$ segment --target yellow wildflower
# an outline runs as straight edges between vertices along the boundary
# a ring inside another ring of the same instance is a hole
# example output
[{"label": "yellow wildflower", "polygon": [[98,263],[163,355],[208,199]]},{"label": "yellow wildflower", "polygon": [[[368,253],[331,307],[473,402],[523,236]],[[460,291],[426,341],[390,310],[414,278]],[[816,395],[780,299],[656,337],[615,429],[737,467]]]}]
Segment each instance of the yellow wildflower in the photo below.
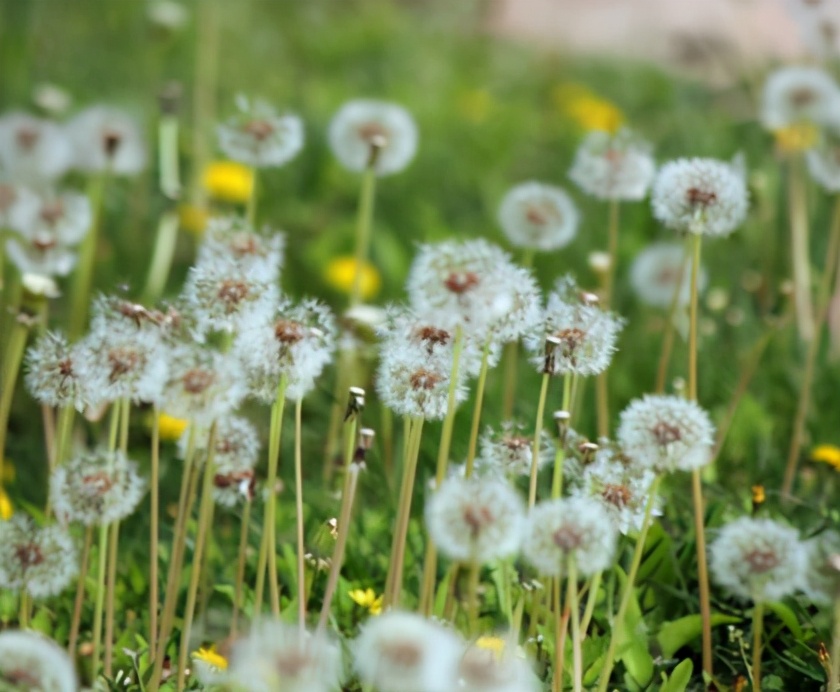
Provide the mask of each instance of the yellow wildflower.
[{"label": "yellow wildflower", "polygon": [[840,447],[829,444],[822,444],[813,448],[811,452],[811,460],[825,463],[840,471]]},{"label": "yellow wildflower", "polygon": [[777,148],[784,153],[792,153],[805,151],[814,147],[818,138],[819,132],[816,126],[811,123],[803,122],[791,125],[785,128],[778,129],[773,132]]},{"label": "yellow wildflower", "polygon": [[493,636],[481,636],[476,641],[475,645],[479,648],[493,652],[493,653],[498,660],[503,655],[506,645],[505,640],[499,637]]},{"label": "yellow wildflower", "polygon": [[[334,288],[344,293],[351,293],[357,265],[355,258],[351,256],[340,256],[329,262],[324,272],[324,277],[327,283]],[[381,285],[381,279],[379,273],[372,264],[365,262],[362,266],[360,285],[360,291],[362,299],[371,298],[379,292]]]},{"label": "yellow wildflower", "polygon": [[203,178],[203,185],[210,195],[216,199],[227,202],[240,203],[247,203],[253,193],[254,185],[254,176],[253,171],[250,167],[234,161],[217,161],[211,163],[205,168]]},{"label": "yellow wildflower", "polygon": [[621,110],[613,103],[597,95],[582,85],[572,83],[557,86],[553,93],[555,105],[564,115],[572,120],[585,130],[600,130],[615,133],[624,123],[625,119]]},{"label": "yellow wildflower", "polygon": [[192,658],[196,660],[201,661],[218,670],[226,670],[228,667],[228,663],[227,659],[216,651],[215,646],[209,647],[202,647],[192,653]]},{"label": "yellow wildflower", "polygon": [[486,120],[493,103],[493,97],[489,92],[483,89],[472,89],[464,92],[459,96],[457,104],[459,112],[464,119],[473,123],[477,124]]},{"label": "yellow wildflower", "polygon": [[187,420],[174,417],[162,412],[159,419],[159,432],[161,441],[175,441],[179,440],[188,424]]},{"label": "yellow wildflower", "polygon": [[4,489],[0,485],[0,520],[5,521],[9,520],[14,514],[13,506],[9,498]]},{"label": "yellow wildflower", "polygon": [[209,214],[207,209],[197,206],[196,205],[182,205],[179,209],[179,219],[181,227],[199,237],[204,231],[209,218]]},{"label": "yellow wildflower", "polygon": [[763,504],[766,500],[765,490],[764,486],[759,484],[752,486],[752,502],[754,507]]},{"label": "yellow wildflower", "polygon": [[371,587],[366,589],[356,589],[348,592],[349,597],[358,605],[368,610],[371,615],[379,615],[382,611],[383,599],[382,595],[377,596],[375,592]]}]

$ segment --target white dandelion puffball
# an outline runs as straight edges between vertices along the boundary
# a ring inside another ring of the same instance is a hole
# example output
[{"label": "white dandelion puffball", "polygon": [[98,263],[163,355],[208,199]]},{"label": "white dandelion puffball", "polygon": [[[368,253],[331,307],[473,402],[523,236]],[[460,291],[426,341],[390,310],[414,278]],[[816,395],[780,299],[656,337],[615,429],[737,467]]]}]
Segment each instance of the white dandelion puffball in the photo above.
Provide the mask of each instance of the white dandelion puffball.
[{"label": "white dandelion puffball", "polygon": [[261,100],[250,101],[240,95],[237,99],[238,114],[217,128],[219,147],[230,159],[259,168],[282,166],[299,154],[304,145],[304,133],[303,122],[298,116],[290,114],[279,115],[272,106]]},{"label": "white dandelion puffball", "polygon": [[805,576],[805,582],[802,586],[803,591],[813,603],[821,605],[828,605],[834,602],[840,595],[840,539],[840,533],[834,530],[826,530],[805,542],[808,566]]},{"label": "white dandelion puffball", "polygon": [[[479,441],[480,455],[476,461],[478,469],[482,472],[493,473],[504,476],[530,475],[533,458],[533,435],[523,435],[523,426],[510,421],[505,421],[498,431],[489,428]],[[554,441],[546,430],[542,430],[540,435],[539,456],[536,465],[540,468],[551,462],[555,455]]]},{"label": "white dandelion puffball", "polygon": [[616,526],[600,503],[587,497],[551,500],[539,503],[530,512],[522,549],[524,556],[542,575],[560,577],[567,575],[571,559],[575,560],[578,577],[585,577],[603,570],[611,565],[614,557],[618,533]]},{"label": "white dandelion puffball", "polygon": [[36,599],[57,595],[69,586],[78,569],[78,556],[71,537],[67,531],[56,525],[40,528],[27,516],[16,514],[10,520],[0,522],[0,586],[17,591],[25,590]]},{"label": "white dandelion puffball", "polygon": [[252,280],[258,278],[262,281],[276,284],[279,280],[284,261],[285,237],[283,233],[266,227],[257,232],[242,218],[235,216],[227,216],[210,219],[204,233],[196,260],[195,266],[210,266],[228,263],[232,263],[239,267],[242,274]]},{"label": "white dandelion puffball", "polygon": [[748,193],[743,176],[729,163],[715,159],[701,158],[683,159],[670,161],[661,168],[655,180],[652,195],[652,204],[654,216],[667,227],[675,230],[711,236],[726,236],[733,232],[745,219],[748,209]]},{"label": "white dandelion puffball", "polygon": [[29,239],[11,238],[6,241],[6,253],[9,259],[16,267],[21,274],[33,274],[48,277],[58,277],[65,276],[71,272],[77,261],[77,256],[74,251],[60,244],[51,242],[45,245],[37,241]]},{"label": "white dandelion puffball", "polygon": [[498,212],[499,224],[512,245],[546,252],[560,249],[568,245],[576,237],[579,223],[579,213],[575,204],[566,191],[560,187],[538,182],[527,182],[518,185],[509,190],[503,198]]},{"label": "white dandelion puffball", "polygon": [[564,277],[558,281],[554,291],[549,295],[541,324],[525,336],[524,343],[531,356],[530,360],[539,372],[555,375],[574,373],[583,376],[597,375],[607,369],[617,348],[616,343],[624,321],[612,313],[602,309],[579,290],[572,277]]},{"label": "white dandelion puffball", "polygon": [[74,145],[74,166],[84,172],[108,172],[115,175],[135,175],[145,168],[147,156],[144,141],[139,127],[134,119],[122,110],[102,105],[87,108],[76,116],[68,126]]},{"label": "white dandelion puffball", "polygon": [[677,470],[690,471],[706,465],[711,461],[715,430],[707,412],[696,403],[678,396],[664,395],[646,395],[642,398],[634,400],[621,414],[617,437],[622,452],[635,464],[652,470],[656,473],[669,473]]},{"label": "white dandelion puffball", "polygon": [[651,146],[637,137],[629,130],[623,129],[614,134],[598,130],[590,132],[579,146],[569,173],[570,179],[586,193],[598,199],[609,200],[637,201],[644,199],[655,175],[656,167],[651,152]]},{"label": "white dandelion puffball", "polygon": [[805,66],[787,66],[775,70],[766,80],[762,94],[761,115],[762,124],[769,130],[775,130],[802,123],[822,125],[837,121],[837,110],[840,106],[840,90],[831,76],[821,68]]},{"label": "white dandelion puffball", "polygon": [[74,246],[79,244],[91,228],[93,216],[89,199],[86,195],[72,192],[38,195],[20,189],[16,202],[10,209],[8,215],[8,225],[23,238],[45,249],[59,245],[64,246]]},{"label": "white dandelion puffball", "polygon": [[75,346],[70,346],[65,335],[55,332],[46,332],[27,350],[25,360],[25,383],[29,392],[39,403],[54,407],[74,406],[79,412],[85,408],[87,398],[84,381],[79,377],[78,368],[79,349]]},{"label": "white dandelion puffball", "polygon": [[[690,258],[682,244],[665,242],[651,244],[638,254],[631,265],[630,274],[631,285],[641,301],[650,306],[660,308],[669,308],[676,295],[678,305],[685,306],[690,302],[691,270]],[[706,270],[701,266],[698,275],[698,292],[702,292],[705,288],[708,278]]]},{"label": "white dandelion puffball", "polygon": [[463,645],[458,636],[448,629],[417,614],[398,611],[389,611],[366,622],[353,645],[355,667],[361,680],[366,684],[372,686],[379,692],[422,692],[456,690],[457,669],[463,652]]},{"label": "white dandelion puffball", "polygon": [[237,687],[254,692],[272,692],[279,689],[285,692],[331,692],[338,688],[342,673],[341,651],[338,645],[323,633],[302,633],[297,626],[279,622],[262,622],[255,626],[247,636],[237,641],[233,646],[226,678]]},{"label": "white dandelion puffball", "polygon": [[439,548],[441,553],[453,560],[485,564],[493,560],[515,554],[519,550],[525,518],[524,507],[516,491],[506,481],[489,478],[472,478],[468,479],[453,477],[446,480],[426,503],[426,524],[430,535]]},{"label": "white dandelion puffball", "polygon": [[477,643],[469,647],[464,654],[459,665],[459,685],[457,689],[461,692],[539,692],[542,688],[539,680],[534,673],[530,661],[517,653],[515,643],[506,642],[504,648],[501,652],[482,646],[480,638]]},{"label": "white dandelion puffball", "polygon": [[0,689],[23,690],[38,692],[77,692],[78,682],[73,663],[65,650],[53,641],[36,632],[20,630],[7,630],[0,633]]},{"label": "white dandelion puffball", "polygon": [[337,112],[330,123],[328,135],[330,147],[341,165],[353,172],[362,172],[368,167],[373,145],[381,146],[375,161],[376,174],[382,176],[397,173],[407,167],[415,156],[418,144],[418,133],[416,125],[409,111],[396,104],[382,101],[361,99],[347,102]]},{"label": "white dandelion puffball", "polygon": [[245,374],[240,361],[230,354],[223,354],[192,344],[181,344],[169,349],[169,378],[164,391],[162,408],[171,415],[188,420],[199,425],[207,425],[228,415],[237,408],[246,395]]},{"label": "white dandelion puffball", "polygon": [[807,550],[801,541],[797,530],[770,519],[743,517],[729,523],[721,529],[709,548],[711,573],[714,581],[734,596],[756,602],[778,601],[803,586],[805,581],[805,572],[808,567]]},{"label": "white dandelion puffball", "polygon": [[0,118],[0,168],[18,182],[39,185],[59,178],[69,169],[73,160],[73,146],[65,129],[55,123],[21,112],[11,112]]},{"label": "white dandelion puffball", "polygon": [[145,493],[147,483],[138,475],[136,464],[129,461],[121,451],[109,453],[104,450],[78,456],[58,466],[50,478],[50,499],[57,517],[64,522],[78,522],[85,526],[106,525],[125,518],[133,513]]}]

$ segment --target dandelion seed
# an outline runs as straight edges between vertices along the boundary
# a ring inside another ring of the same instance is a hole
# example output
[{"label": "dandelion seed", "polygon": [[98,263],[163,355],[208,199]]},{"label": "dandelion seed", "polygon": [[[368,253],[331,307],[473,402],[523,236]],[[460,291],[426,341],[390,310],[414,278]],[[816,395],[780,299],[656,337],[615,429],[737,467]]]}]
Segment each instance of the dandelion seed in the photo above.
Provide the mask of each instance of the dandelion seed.
[{"label": "dandelion seed", "polygon": [[827,72],[817,67],[799,66],[785,66],[774,71],[765,82],[762,96],[761,117],[762,123],[767,129],[776,130],[804,122],[819,125],[823,125],[834,121],[840,100],[840,90],[835,82]]},{"label": "dandelion seed", "polygon": [[651,147],[626,128],[612,134],[602,131],[594,131],[589,133],[578,148],[569,176],[584,192],[598,199],[611,200],[638,201],[645,197],[655,175],[655,164],[651,154]]},{"label": "dandelion seed", "polygon": [[652,470],[656,473],[668,473],[678,470],[689,471],[702,467],[711,461],[715,430],[706,412],[695,402],[677,396],[647,395],[641,399],[634,400],[621,414],[620,423],[617,433],[617,439],[623,453],[635,464]]},{"label": "dandelion seed", "polygon": [[537,182],[526,182],[512,188],[504,197],[499,208],[499,223],[510,242],[515,246],[547,252],[565,247],[576,237],[579,223],[579,213],[572,199],[563,188]]},{"label": "dandelion seed", "polygon": [[508,557],[518,551],[521,540],[525,517],[523,504],[517,493],[505,481],[488,478],[450,478],[445,481],[429,500],[426,507],[426,522],[429,533],[442,554],[454,560],[484,564],[498,558]]},{"label": "dandelion seed", "polygon": [[800,541],[798,530],[772,520],[743,517],[724,526],[710,546],[710,567],[713,579],[721,586],[736,597],[759,602],[778,601],[803,586],[808,563],[805,545]]},{"label": "dandelion seed", "polygon": [[261,100],[249,101],[246,97],[239,96],[236,101],[239,113],[225,123],[218,126],[217,131],[220,149],[231,159],[259,168],[282,166],[299,154],[303,147],[304,139],[303,121],[297,116],[290,114],[279,115],[273,107]]},{"label": "dandelion seed", "polygon": [[61,407],[72,406],[81,412],[86,404],[86,392],[83,381],[79,377],[79,349],[69,345],[65,336],[59,333],[47,332],[37,340],[35,344],[27,350],[25,362],[26,371],[25,382],[28,391],[39,403],[53,407]]},{"label": "dandelion seed", "polygon": [[146,152],[140,129],[135,121],[125,112],[108,106],[93,106],[81,112],[68,126],[74,145],[75,167],[84,172],[108,172],[115,175],[133,175],[143,170],[146,164]]},{"label": "dandelion seed", "polygon": [[748,194],[743,177],[730,163],[713,159],[692,158],[675,160],[665,164],[660,170],[655,180],[652,195],[652,204],[654,216],[667,227],[675,230],[711,236],[727,236],[745,220],[748,208]]},{"label": "dandelion seed", "polygon": [[78,683],[73,664],[66,652],[53,641],[36,632],[17,630],[8,630],[0,633],[0,689],[23,690],[34,692],[77,692]]},{"label": "dandelion seed", "polygon": [[416,614],[397,611],[390,611],[366,622],[354,644],[354,665],[362,681],[374,687],[380,692],[424,692],[456,689],[457,669],[464,648],[458,637],[449,630]]},{"label": "dandelion seed", "polygon": [[119,451],[111,453],[104,450],[98,450],[92,453],[82,454],[58,466],[50,479],[50,497],[56,516],[65,522],[78,522],[85,526],[104,525],[124,519],[135,511],[146,491],[146,483],[138,474],[136,466]]},{"label": "dandelion seed", "polygon": [[67,134],[61,126],[22,112],[12,112],[0,118],[0,167],[18,182],[36,185],[55,180],[63,175],[71,166],[73,158],[73,148]]},{"label": "dandelion seed", "polygon": [[38,528],[30,517],[15,514],[10,520],[0,523],[0,586],[16,591],[24,590],[36,599],[57,595],[68,586],[78,570],[77,554],[70,536],[65,530],[57,526]]},{"label": "dandelion seed", "polygon": [[575,560],[578,574],[585,577],[605,569],[612,564],[618,533],[617,528],[600,502],[583,497],[547,501],[537,504],[530,514],[522,550],[525,557],[542,575],[560,577],[566,574],[570,558]]},{"label": "dandelion seed", "polygon": [[398,173],[408,166],[414,157],[418,146],[418,134],[416,124],[408,111],[396,104],[380,101],[359,99],[347,102],[339,110],[330,123],[328,137],[331,149],[342,166],[353,172],[361,172],[368,167],[373,147],[378,149],[374,164],[377,175],[382,176]]},{"label": "dandelion seed", "polygon": [[[523,426],[507,420],[497,432],[489,428],[480,441],[480,455],[476,462],[479,472],[495,473],[506,476],[530,475],[533,457],[533,435],[523,435]],[[553,440],[546,430],[542,430],[539,447],[540,453],[537,463],[540,468],[551,462],[554,458],[555,452]]]},{"label": "dandelion seed", "polygon": [[[652,244],[640,252],[635,258],[631,267],[631,285],[641,300],[652,307],[669,308],[679,285],[677,299],[679,305],[688,305],[690,297],[691,267],[686,260],[686,254],[682,244],[661,242]],[[708,278],[704,268],[700,267],[698,275],[698,293],[704,291]]]},{"label": "dandelion seed", "polygon": [[812,178],[828,192],[840,192],[840,130],[835,126],[826,133],[819,146],[809,149],[805,154],[807,167]]}]

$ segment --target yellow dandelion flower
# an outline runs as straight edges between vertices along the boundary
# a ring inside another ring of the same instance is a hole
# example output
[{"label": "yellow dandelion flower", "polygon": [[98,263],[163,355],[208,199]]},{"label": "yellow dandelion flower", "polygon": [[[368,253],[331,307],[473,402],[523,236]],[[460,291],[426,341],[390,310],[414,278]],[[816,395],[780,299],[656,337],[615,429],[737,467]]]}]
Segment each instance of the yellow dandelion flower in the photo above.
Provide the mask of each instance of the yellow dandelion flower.
[{"label": "yellow dandelion flower", "polygon": [[180,439],[188,424],[187,420],[171,416],[165,413],[161,413],[159,420],[159,432],[161,441],[176,441]]},{"label": "yellow dandelion flower", "polygon": [[793,153],[805,151],[812,148],[816,145],[819,134],[818,128],[811,123],[803,122],[791,125],[785,128],[778,129],[773,132],[777,149],[784,153]]},{"label": "yellow dandelion flower", "polygon": [[811,451],[811,460],[828,464],[837,470],[840,470],[840,447],[829,444],[824,444],[814,447]]},{"label": "yellow dandelion flower", "polygon": [[502,656],[506,647],[506,643],[504,639],[494,636],[481,636],[476,641],[475,645],[479,648],[493,652],[493,653],[497,659]]},{"label": "yellow dandelion flower", "polygon": [[371,587],[366,589],[356,589],[348,592],[349,597],[358,605],[368,610],[371,615],[379,615],[382,611],[383,599],[382,595],[377,596],[375,592]]},{"label": "yellow dandelion flower", "polygon": [[180,226],[185,230],[199,237],[205,230],[209,217],[209,213],[207,209],[198,206],[185,204],[179,208],[179,216]]},{"label": "yellow dandelion flower", "polygon": [[459,96],[457,104],[460,115],[467,121],[477,124],[486,120],[493,105],[493,97],[489,92],[483,89],[472,89],[464,92]]},{"label": "yellow dandelion flower", "polygon": [[759,484],[751,487],[752,495],[752,502],[754,506],[758,506],[762,504],[766,501],[765,489],[764,486]]},{"label": "yellow dandelion flower", "polygon": [[254,185],[254,174],[251,168],[238,162],[230,161],[216,161],[211,163],[205,168],[203,176],[203,186],[213,198],[226,202],[241,203],[247,203],[253,193]]},{"label": "yellow dandelion flower", "polygon": [[[351,256],[341,256],[329,261],[324,272],[324,278],[329,285],[339,291],[349,294],[352,290],[357,264],[355,258]],[[362,299],[366,300],[376,295],[381,287],[381,278],[377,270],[372,264],[366,262],[362,265],[360,289]]]},{"label": "yellow dandelion flower", "polygon": [[218,670],[226,670],[228,667],[228,660],[216,651],[215,646],[209,647],[202,647],[192,653],[192,658],[198,661],[201,661]]},{"label": "yellow dandelion flower", "polygon": [[9,520],[13,516],[14,512],[13,506],[9,498],[4,489],[0,485],[0,520],[5,521]]},{"label": "yellow dandelion flower", "polygon": [[582,85],[570,83],[557,86],[553,93],[553,99],[558,110],[585,130],[600,130],[614,133],[625,123],[624,113],[613,103],[597,95]]}]

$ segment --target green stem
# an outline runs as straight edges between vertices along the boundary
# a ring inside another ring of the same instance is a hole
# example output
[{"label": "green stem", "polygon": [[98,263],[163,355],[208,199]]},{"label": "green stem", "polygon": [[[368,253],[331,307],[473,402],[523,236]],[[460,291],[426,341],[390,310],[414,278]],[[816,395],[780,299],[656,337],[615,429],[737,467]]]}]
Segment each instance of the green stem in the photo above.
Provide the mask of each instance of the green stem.
[{"label": "green stem", "polygon": [[809,237],[806,180],[803,158],[798,156],[791,161],[788,176],[788,199],[791,236],[791,255],[796,316],[800,339],[807,343],[815,339],[815,328],[813,306],[811,302],[811,291]]},{"label": "green stem", "polygon": [[577,567],[575,557],[569,557],[567,584],[567,602],[571,612],[571,622],[573,649],[573,682],[574,692],[583,692],[583,666],[580,617],[578,600]]},{"label": "green stem", "polygon": [[468,566],[468,610],[469,636],[473,638],[479,635],[478,626],[479,600],[478,593],[478,589],[480,581],[480,572],[481,566],[477,560],[472,560]]},{"label": "green stem", "polygon": [[538,465],[540,452],[540,439],[542,431],[545,406],[550,375],[549,373],[544,373],[542,379],[535,423],[535,428],[529,486],[529,508],[533,508],[536,502],[537,488]]},{"label": "green stem", "polygon": [[163,113],[160,118],[158,129],[158,151],[160,171],[159,185],[162,193],[171,200],[178,200],[181,190],[178,150],[179,128],[178,116],[173,113]]},{"label": "green stem", "polygon": [[686,251],[680,269],[668,309],[664,327],[662,351],[660,357],[657,370],[657,377],[654,392],[660,394],[664,392],[667,375],[674,343],[675,328],[674,324],[676,312],[679,305],[685,273],[691,261],[691,254],[688,250],[690,238],[686,238]]},{"label": "green stem", "polygon": [[104,197],[109,175],[107,171],[103,171],[89,180],[88,193],[92,214],[92,221],[91,226],[81,244],[71,295],[70,325],[68,331],[71,341],[76,341],[81,335],[87,322],[87,312],[89,303],[100,228],[102,222]]},{"label": "green stem", "polygon": [[243,586],[249,536],[250,516],[252,501],[249,497],[246,501],[241,521],[240,534],[234,592],[233,611],[232,615],[230,635],[232,638],[237,636],[238,632],[238,625],[239,613],[243,606],[242,599]]},{"label": "green stem", "polygon": [[56,466],[61,465],[66,458],[72,434],[73,421],[75,416],[75,409],[72,404],[60,408],[58,416],[57,425],[55,460]]},{"label": "green stem", "polygon": [[149,565],[149,617],[148,650],[154,653],[156,646],[156,639],[158,623],[159,593],[158,579],[159,563],[158,551],[159,531],[159,468],[160,446],[160,410],[156,405],[153,410],[150,483],[150,542]]},{"label": "green stem", "polygon": [[472,474],[477,448],[477,444],[487,376],[489,353],[491,345],[491,337],[488,335],[483,349],[481,365],[476,390],[476,396],[471,426],[467,458],[466,463],[465,475],[468,479]]},{"label": "green stem", "polygon": [[25,320],[15,320],[6,348],[3,361],[2,380],[0,380],[0,479],[4,478],[4,452],[10,414],[17,377],[24,352],[29,331],[29,327]]},{"label": "green stem", "polygon": [[586,605],[581,623],[581,632],[583,637],[585,637],[592,619],[602,578],[603,572],[597,572],[591,580],[589,585]]},{"label": "green stem", "polygon": [[92,677],[95,681],[98,675],[101,658],[102,629],[105,598],[105,584],[107,564],[108,525],[102,524],[99,528],[98,553],[97,578],[94,611],[93,640]]},{"label": "green stem", "polygon": [[305,559],[303,503],[302,454],[302,398],[298,398],[295,404],[295,432],[294,449],[295,483],[296,530],[297,546],[297,580],[298,624],[301,635],[305,631],[306,625]]},{"label": "green stem", "polygon": [[80,564],[80,570],[77,583],[77,588],[74,603],[74,608],[68,640],[68,652],[73,660],[75,660],[77,644],[85,593],[85,583],[89,567],[90,555],[92,543],[93,529],[92,525],[85,528],[85,534],[82,554]]},{"label": "green stem", "polygon": [[29,629],[29,622],[30,600],[26,584],[24,583],[20,591],[19,602],[19,629],[24,630]]},{"label": "green stem", "polygon": [[177,242],[179,227],[179,217],[176,210],[170,209],[162,214],[158,223],[155,245],[143,294],[143,301],[147,304],[153,304],[157,302],[163,293],[171,268]]},{"label": "green stem", "polygon": [[[764,608],[763,602],[755,602],[753,612],[753,639],[752,662],[752,680],[754,692],[761,692],[761,655],[763,630]],[[829,690],[834,689],[829,686]]]},{"label": "green stem", "polygon": [[830,670],[829,681],[827,689],[828,692],[836,692],[840,683],[840,595],[834,599],[833,618],[833,632],[830,656]]},{"label": "green stem", "polygon": [[[565,458],[565,440],[559,438],[554,461],[554,470],[552,480],[552,499],[557,499],[561,497],[563,486],[563,469]],[[564,376],[562,411],[569,412],[569,408],[571,404],[571,396],[572,386],[576,376],[575,374],[568,374]]]},{"label": "green stem", "polygon": [[361,285],[364,267],[367,261],[372,232],[372,224],[376,182],[376,174],[373,160],[363,173],[360,196],[355,238],[355,263],[353,280],[351,290],[350,303],[351,307],[358,305],[361,301]]},{"label": "green stem", "polygon": [[120,522],[116,521],[110,525],[109,538],[107,571],[106,594],[104,672],[107,677],[112,677],[112,671],[114,632],[115,598],[117,562]]},{"label": "green stem", "polygon": [[249,226],[254,227],[256,220],[256,211],[259,192],[259,183],[258,168],[251,168],[253,180],[251,194],[248,199],[246,207],[246,219]]}]

